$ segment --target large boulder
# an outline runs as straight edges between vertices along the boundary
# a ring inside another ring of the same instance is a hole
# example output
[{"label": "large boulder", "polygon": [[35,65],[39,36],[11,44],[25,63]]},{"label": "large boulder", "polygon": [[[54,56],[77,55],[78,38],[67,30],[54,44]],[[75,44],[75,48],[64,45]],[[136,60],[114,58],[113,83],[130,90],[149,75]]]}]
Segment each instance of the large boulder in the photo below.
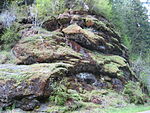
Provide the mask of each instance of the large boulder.
[{"label": "large boulder", "polygon": [[14,102],[19,107],[25,110],[31,110],[40,104],[41,100],[50,97],[53,89],[51,86],[54,82],[58,82],[65,77],[69,77],[77,79],[79,82],[83,82],[92,86],[99,88],[115,89],[117,91],[122,91],[126,83],[131,80],[136,81],[134,74],[130,68],[128,61],[128,56],[126,47],[121,44],[120,38],[119,34],[115,31],[113,27],[105,18],[90,14],[87,12],[74,11],[70,11],[60,15],[54,18],[52,17],[43,22],[42,28],[36,27],[25,27],[19,31],[21,36],[21,40],[13,47],[11,53],[16,63],[21,66],[13,65],[1,65],[0,70],[0,93],[0,106],[4,108],[13,104]]},{"label": "large boulder", "polygon": [[64,75],[66,75],[65,74],[71,65],[62,63],[52,63],[50,64],[36,64],[29,66],[24,65],[18,66],[12,64],[8,64],[0,65],[0,107],[4,108],[10,106],[14,104],[18,107],[22,108],[24,110],[32,110],[37,106],[39,106],[39,101],[42,101],[50,95],[52,90],[52,83],[56,80]]}]

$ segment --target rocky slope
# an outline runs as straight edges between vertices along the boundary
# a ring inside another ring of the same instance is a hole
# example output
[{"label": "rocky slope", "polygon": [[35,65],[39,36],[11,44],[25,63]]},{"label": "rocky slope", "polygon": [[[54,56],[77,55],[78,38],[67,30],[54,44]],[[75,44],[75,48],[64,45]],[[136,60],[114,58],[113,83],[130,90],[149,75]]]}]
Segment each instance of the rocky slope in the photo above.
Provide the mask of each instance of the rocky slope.
[{"label": "rocky slope", "polygon": [[[71,84],[68,88],[77,91],[81,88],[88,91],[91,91],[95,89],[99,90],[103,88],[106,89],[113,89],[119,92],[123,91],[124,87],[130,80],[135,81],[137,80],[129,65],[129,61],[128,57],[127,48],[121,43],[119,34],[115,31],[113,25],[111,25],[109,21],[103,17],[99,15],[98,16],[84,11],[69,11],[61,14],[57,17],[47,17],[43,22],[42,27],[33,27],[33,25],[28,24],[28,21],[19,23],[21,24],[19,34],[20,32],[21,37],[20,41],[12,48],[11,53],[13,59],[17,65],[13,64],[0,64],[0,107],[4,109],[9,106],[16,105],[14,106],[26,110],[32,110],[38,106],[52,96],[54,90],[53,84],[58,83],[66,78],[67,78],[66,83]],[[96,103],[100,101],[97,99]],[[73,84],[75,83],[79,85]]]}]

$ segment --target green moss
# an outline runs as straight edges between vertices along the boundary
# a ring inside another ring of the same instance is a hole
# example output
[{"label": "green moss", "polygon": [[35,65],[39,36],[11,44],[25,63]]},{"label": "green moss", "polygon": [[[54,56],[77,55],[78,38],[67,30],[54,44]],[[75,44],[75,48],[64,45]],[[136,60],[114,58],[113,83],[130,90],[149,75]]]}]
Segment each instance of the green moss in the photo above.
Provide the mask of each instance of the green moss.
[{"label": "green moss", "polygon": [[106,64],[104,66],[104,71],[108,73],[117,74],[119,71],[120,73],[119,66],[119,65],[115,63],[111,62],[112,63]]},{"label": "green moss", "polygon": [[80,53],[75,51],[71,48],[70,47],[65,45],[64,47],[60,46],[58,47],[57,52],[59,54],[66,55],[70,55],[78,57],[76,58],[81,58],[83,55]]},{"label": "green moss", "polygon": [[73,65],[65,63],[60,63],[62,62],[58,63],[53,63],[49,68],[51,69],[52,73],[53,73],[57,75],[56,73],[58,73],[58,75],[62,75],[69,71],[69,69],[73,67]]},{"label": "green moss", "polygon": [[[76,87],[79,87],[80,89],[81,90],[77,91],[74,89],[70,89],[69,84],[72,84],[69,78],[63,78],[63,80],[61,80],[59,84],[54,84],[54,88],[53,86],[54,91],[50,97],[50,101],[52,105],[52,106],[61,105],[62,108],[67,108],[67,104],[65,103],[69,100],[73,100],[70,102],[78,102],[79,105],[83,105],[77,110],[81,112],[86,110],[87,109],[91,110],[99,108],[100,109],[111,107],[118,107],[119,104],[121,106],[119,107],[125,106],[127,105],[126,98],[125,100],[124,96],[112,90],[104,89],[97,89],[90,91],[85,90],[79,82],[76,83]],[[102,100],[102,103],[94,103],[96,99],[96,101]],[[51,111],[50,109],[52,108],[48,109]],[[53,108],[52,112],[54,110]],[[70,109],[69,112],[71,112]],[[76,104],[75,105],[76,107]]]},{"label": "green moss", "polygon": [[52,63],[50,64],[36,64],[28,66],[24,66],[22,67],[14,65],[10,65],[10,67],[8,64],[8,68],[6,67],[5,69],[4,67],[0,69],[0,79],[5,80],[13,79],[19,82],[24,81],[22,80],[27,80],[27,82],[29,78],[34,78],[43,76],[44,77],[51,77],[49,76],[53,77],[56,76],[65,75],[66,71],[67,73],[70,67],[71,69],[72,65],[64,63]]},{"label": "green moss", "polygon": [[127,64],[125,59],[122,57],[115,55],[109,55],[101,54],[96,52],[92,52],[91,57],[99,64],[103,64],[111,62],[115,63],[121,66],[122,67],[129,65]]},{"label": "green moss", "polygon": [[97,20],[96,19],[95,24],[98,25],[100,27],[105,27],[103,28],[108,29],[105,23],[101,21]]},{"label": "green moss", "polygon": [[98,21],[95,21],[95,27],[96,25],[97,29],[101,29],[104,30],[104,31],[109,33],[109,35],[114,35],[120,37],[119,33],[115,31],[115,30],[108,27],[107,26],[105,22],[100,21],[96,20]]},{"label": "green moss", "polygon": [[39,38],[43,36],[40,35],[34,35],[36,36],[28,37],[24,37],[26,38],[22,41],[25,43],[34,41],[38,39],[41,39]]},{"label": "green moss", "polygon": [[62,80],[60,83],[60,84],[54,84],[53,87],[54,90],[52,94],[49,98],[50,102],[51,102],[57,105],[63,105],[61,106],[65,105],[65,103],[70,99],[74,99],[72,100],[77,102],[78,100],[78,102],[82,100],[82,99],[78,92],[74,90],[69,89],[68,90],[66,86],[62,84],[61,83],[66,81],[67,82],[64,78],[63,82]]},{"label": "green moss", "polygon": [[32,30],[38,31],[38,34],[36,34],[32,36],[26,37],[22,40],[21,41],[25,43],[28,42],[32,41],[41,40],[42,42],[42,39],[52,39],[52,36],[57,33],[54,33],[47,31],[44,29],[37,27]]},{"label": "green moss", "polygon": [[95,53],[91,54],[92,57],[98,64],[103,65],[103,71],[107,73],[115,75],[119,77],[120,75],[120,77],[124,76],[123,71],[119,68],[123,68],[125,67],[129,68],[129,70],[133,76],[134,74],[132,70],[131,70],[129,65],[124,58],[121,57],[116,55],[112,55],[110,56],[94,52]]},{"label": "green moss", "polygon": [[96,43],[97,41],[101,41],[101,42],[105,43],[105,39],[102,37],[93,33],[93,32],[88,29],[83,29],[82,32],[91,42]]},{"label": "green moss", "polygon": [[3,74],[4,73],[0,73],[0,79],[3,80],[8,79],[6,80],[13,79],[14,79],[18,82],[20,82],[29,78],[31,77],[28,75],[17,75],[13,74],[9,76],[5,75],[5,73]]}]

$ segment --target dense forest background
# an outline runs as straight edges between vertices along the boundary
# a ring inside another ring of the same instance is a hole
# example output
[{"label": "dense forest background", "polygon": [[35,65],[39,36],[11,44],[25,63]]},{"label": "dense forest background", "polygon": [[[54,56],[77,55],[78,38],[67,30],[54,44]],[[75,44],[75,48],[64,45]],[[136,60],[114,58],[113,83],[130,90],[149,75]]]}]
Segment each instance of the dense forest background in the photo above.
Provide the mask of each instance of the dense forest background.
[{"label": "dense forest background", "polygon": [[[150,24],[149,19],[147,14],[147,10],[142,4],[139,0],[1,0],[0,3],[0,22],[4,24],[5,28],[6,28],[3,34],[0,38],[1,48],[1,50],[8,50],[19,40],[16,27],[15,21],[25,17],[27,17],[31,19],[34,18],[34,22],[35,26],[40,26],[43,20],[43,17],[50,16],[55,16],[63,12],[71,9],[86,10],[102,15],[108,19],[111,23],[113,23],[118,32],[121,36],[122,37],[122,41],[127,48],[128,48],[129,56],[132,62],[133,68],[136,72],[139,77],[146,82],[147,81],[146,76],[150,75],[150,71],[149,67],[150,63]],[[21,5],[21,8],[17,7]]]}]

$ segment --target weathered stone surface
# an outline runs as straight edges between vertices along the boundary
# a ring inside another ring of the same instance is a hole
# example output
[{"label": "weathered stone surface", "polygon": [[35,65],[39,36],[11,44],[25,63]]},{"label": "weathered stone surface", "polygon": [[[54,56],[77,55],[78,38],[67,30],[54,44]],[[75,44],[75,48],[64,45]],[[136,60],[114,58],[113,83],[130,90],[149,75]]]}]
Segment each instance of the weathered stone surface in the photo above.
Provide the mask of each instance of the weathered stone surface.
[{"label": "weathered stone surface", "polygon": [[52,88],[51,84],[59,77],[61,78],[68,70],[67,69],[72,66],[71,65],[62,63],[52,63],[50,64],[36,64],[29,66],[24,65],[18,66],[10,64],[6,64],[0,65],[0,107],[4,108],[11,105],[15,103],[17,108],[18,107],[19,107],[25,110],[33,110],[36,106],[40,105],[39,104],[40,99],[48,98],[52,90]]},{"label": "weathered stone surface", "polygon": [[[95,15],[91,15],[86,12],[73,11],[62,14],[55,18],[50,18],[42,24],[42,28],[36,27],[32,27],[29,25],[21,27],[19,32],[21,36],[21,40],[12,48],[12,53],[15,63],[20,65],[0,65],[0,93],[0,106],[4,108],[13,104],[16,103],[17,107],[21,108],[25,110],[31,110],[40,105],[41,100],[50,96],[52,90],[51,84],[55,81],[57,82],[64,77],[71,77],[75,81],[76,79],[82,82],[83,87],[87,90],[92,90],[92,86],[95,86],[99,88],[115,89],[118,91],[122,91],[127,81],[136,79],[128,63],[127,49],[121,44],[119,34],[116,32],[108,21],[103,18],[99,18]],[[77,89],[81,89],[75,85],[70,87]],[[101,101],[95,99],[92,101],[97,103]],[[70,83],[74,83],[70,81]]]}]

